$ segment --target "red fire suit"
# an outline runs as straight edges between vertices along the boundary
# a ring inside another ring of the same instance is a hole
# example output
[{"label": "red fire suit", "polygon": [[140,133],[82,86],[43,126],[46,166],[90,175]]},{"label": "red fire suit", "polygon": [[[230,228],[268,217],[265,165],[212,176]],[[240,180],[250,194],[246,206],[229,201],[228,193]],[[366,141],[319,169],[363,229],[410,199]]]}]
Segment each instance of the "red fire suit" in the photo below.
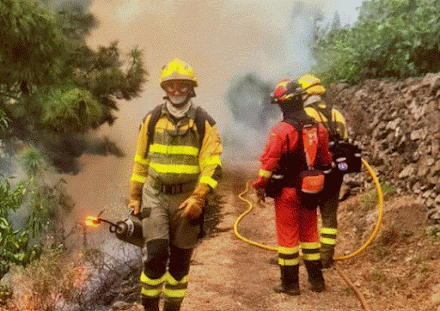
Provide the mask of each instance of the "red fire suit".
[{"label": "red fire suit", "polygon": [[[299,261],[298,254],[299,243],[302,249],[304,260],[319,261],[319,237],[317,225],[317,211],[307,209],[302,207],[295,188],[291,187],[286,187],[282,189],[281,195],[275,198],[276,228],[280,259],[279,260],[280,265],[284,265],[283,257],[291,263],[286,265],[297,265]],[[257,189],[264,189],[272,173],[277,166],[283,154],[292,153],[292,161],[295,161],[296,153],[298,153],[297,145],[300,141],[301,137],[295,127],[285,122],[280,122],[272,128],[270,135],[263,154],[260,158],[261,164],[258,179],[253,182],[252,186]],[[318,125],[318,143],[315,167],[331,165],[331,155],[328,150],[328,132],[322,125]]]}]

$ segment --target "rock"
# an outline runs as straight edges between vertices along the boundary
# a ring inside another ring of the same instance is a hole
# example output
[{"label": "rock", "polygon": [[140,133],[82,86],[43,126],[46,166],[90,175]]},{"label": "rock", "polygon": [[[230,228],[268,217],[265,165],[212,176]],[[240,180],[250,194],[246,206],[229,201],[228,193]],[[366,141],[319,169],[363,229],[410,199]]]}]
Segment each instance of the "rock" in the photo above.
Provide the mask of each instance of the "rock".
[{"label": "rock", "polygon": [[[440,124],[438,120],[440,116],[440,74],[436,73],[417,78],[411,78],[395,82],[387,81],[368,80],[356,86],[351,86],[347,84],[335,83],[327,90],[327,94],[331,94],[331,102],[345,115],[349,129],[349,136],[355,144],[362,148],[362,156],[370,165],[376,173],[381,182],[387,182],[393,184],[400,193],[412,193],[419,196],[418,202],[429,206],[440,203]],[[431,222],[440,222],[436,214],[431,213]],[[364,125],[360,125],[360,117]],[[346,191],[341,197],[347,196]]]},{"label": "rock", "polygon": [[111,307],[111,310],[123,310],[127,309],[130,305],[127,303],[123,301],[116,301],[116,303],[115,301]]},{"label": "rock", "polygon": [[433,289],[434,294],[431,296],[431,300],[434,306],[439,305],[440,305],[440,285],[435,285]]},{"label": "rock", "polygon": [[414,164],[410,164],[402,170],[398,176],[400,178],[404,178],[409,177],[409,176],[414,174],[416,170],[416,166]]}]

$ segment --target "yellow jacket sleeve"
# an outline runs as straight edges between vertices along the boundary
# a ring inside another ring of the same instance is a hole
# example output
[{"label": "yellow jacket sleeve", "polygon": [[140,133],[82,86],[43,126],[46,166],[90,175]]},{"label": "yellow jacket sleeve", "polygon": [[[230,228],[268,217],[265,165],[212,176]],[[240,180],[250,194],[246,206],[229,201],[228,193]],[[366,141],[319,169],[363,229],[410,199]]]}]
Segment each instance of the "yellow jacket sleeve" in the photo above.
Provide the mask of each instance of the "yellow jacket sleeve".
[{"label": "yellow jacket sleeve", "polygon": [[199,163],[201,171],[199,182],[207,184],[211,187],[209,188],[215,189],[219,182],[221,177],[222,171],[221,161],[220,156],[222,152],[222,146],[219,134],[217,128],[216,124],[211,125],[208,121],[205,121],[205,135],[201,147],[199,155]]},{"label": "yellow jacket sleeve", "polygon": [[148,124],[151,118],[151,115],[148,115],[144,120],[140,127],[137,140],[137,144],[132,173],[130,181],[130,198],[133,200],[137,200],[141,201],[142,193],[142,188],[148,174],[149,160],[148,155],[146,151],[148,139]]}]

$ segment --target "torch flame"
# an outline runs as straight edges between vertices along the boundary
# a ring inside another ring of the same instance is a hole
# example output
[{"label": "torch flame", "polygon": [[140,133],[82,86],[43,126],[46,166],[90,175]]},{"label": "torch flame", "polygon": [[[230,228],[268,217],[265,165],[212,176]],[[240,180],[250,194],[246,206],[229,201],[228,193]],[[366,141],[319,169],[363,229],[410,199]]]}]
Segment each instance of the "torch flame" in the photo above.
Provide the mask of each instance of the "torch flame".
[{"label": "torch flame", "polygon": [[97,217],[92,216],[88,216],[85,218],[85,222],[87,226],[94,227],[98,227],[100,224],[101,220]]}]

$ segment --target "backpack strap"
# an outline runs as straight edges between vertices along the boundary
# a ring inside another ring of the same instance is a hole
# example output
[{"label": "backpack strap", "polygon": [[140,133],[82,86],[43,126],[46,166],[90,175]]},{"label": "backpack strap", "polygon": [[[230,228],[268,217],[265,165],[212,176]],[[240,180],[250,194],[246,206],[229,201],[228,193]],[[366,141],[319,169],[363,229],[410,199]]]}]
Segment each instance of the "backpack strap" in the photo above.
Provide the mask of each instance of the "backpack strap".
[{"label": "backpack strap", "polygon": [[194,121],[198,131],[200,139],[199,140],[199,148],[201,147],[205,135],[206,127],[206,120],[212,126],[216,123],[212,117],[201,107],[197,105],[195,115],[195,119]]},{"label": "backpack strap", "polygon": [[145,118],[149,115],[151,115],[148,125],[147,131],[148,139],[145,154],[148,154],[149,148],[149,147],[153,141],[154,133],[154,129],[157,122],[161,115],[162,109],[164,105],[165,104],[162,104],[157,106],[147,114]]},{"label": "backpack strap", "polygon": [[[199,149],[201,146],[205,135],[206,127],[206,121],[208,121],[210,125],[214,125],[216,123],[211,116],[204,109],[197,105],[195,113],[195,119],[194,121],[198,131],[199,135]],[[149,115],[152,115],[149,121],[147,130],[148,138],[146,149],[146,154],[148,153],[149,147],[153,141],[154,133],[155,126],[159,119],[161,115],[162,109],[165,104],[161,104],[156,107],[148,113],[145,118]]]}]

